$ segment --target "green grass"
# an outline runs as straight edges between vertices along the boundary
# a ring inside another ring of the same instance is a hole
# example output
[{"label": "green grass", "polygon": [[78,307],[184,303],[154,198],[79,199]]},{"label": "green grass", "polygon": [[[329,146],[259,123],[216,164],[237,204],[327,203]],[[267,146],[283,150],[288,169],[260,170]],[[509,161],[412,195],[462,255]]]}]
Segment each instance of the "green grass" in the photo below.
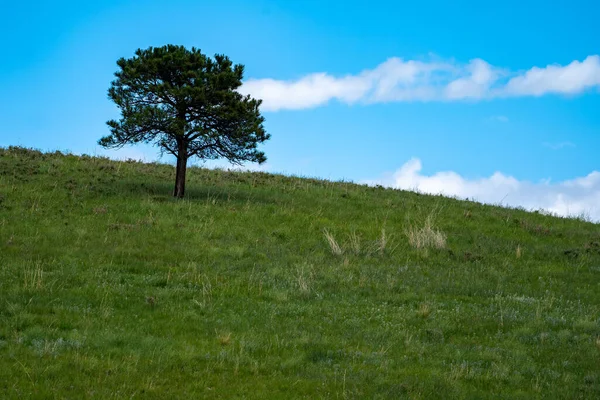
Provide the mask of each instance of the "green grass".
[{"label": "green grass", "polygon": [[600,226],[588,222],[382,188],[266,174],[192,168],[189,172],[188,197],[181,202],[171,198],[173,168],[167,165],[138,163],[10,148],[0,150],[0,398],[402,398],[421,399],[448,398],[600,398]]}]

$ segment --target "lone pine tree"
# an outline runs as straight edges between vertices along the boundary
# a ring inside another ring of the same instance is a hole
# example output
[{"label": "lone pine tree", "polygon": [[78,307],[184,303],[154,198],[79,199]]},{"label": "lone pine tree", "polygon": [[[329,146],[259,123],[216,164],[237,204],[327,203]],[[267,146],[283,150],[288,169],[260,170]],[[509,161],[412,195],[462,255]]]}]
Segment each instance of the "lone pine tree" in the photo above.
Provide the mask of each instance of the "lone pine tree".
[{"label": "lone pine tree", "polygon": [[189,50],[182,46],[169,45],[161,47],[136,50],[134,57],[128,59],[122,58],[117,61],[118,70],[108,92],[109,98],[114,101],[121,111],[121,119],[107,121],[111,134],[99,140],[99,144],[107,148],[118,148],[128,144],[142,143],[155,143],[163,151],[177,157],[177,163],[174,196],[180,198],[184,197],[187,163],[189,158],[211,159],[224,158],[235,164],[240,164],[245,161],[263,163],[266,159],[265,154],[257,149],[257,145],[264,142],[270,138],[263,125],[264,120],[259,111],[261,100],[242,95],[235,90],[242,85],[244,66],[239,64],[234,65],[225,55],[215,55],[213,59],[203,54],[196,47]]}]

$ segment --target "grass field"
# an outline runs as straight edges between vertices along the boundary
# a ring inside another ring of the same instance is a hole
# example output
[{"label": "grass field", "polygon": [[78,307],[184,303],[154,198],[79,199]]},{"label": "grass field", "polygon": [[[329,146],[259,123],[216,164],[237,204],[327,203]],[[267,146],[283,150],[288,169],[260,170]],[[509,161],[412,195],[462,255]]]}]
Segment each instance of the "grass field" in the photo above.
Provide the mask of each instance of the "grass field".
[{"label": "grass field", "polygon": [[186,200],[172,200],[173,167],[11,148],[0,149],[0,398],[331,398],[336,399],[389,398],[507,398],[600,398],[600,226],[592,223],[402,191],[276,175],[190,168]]}]

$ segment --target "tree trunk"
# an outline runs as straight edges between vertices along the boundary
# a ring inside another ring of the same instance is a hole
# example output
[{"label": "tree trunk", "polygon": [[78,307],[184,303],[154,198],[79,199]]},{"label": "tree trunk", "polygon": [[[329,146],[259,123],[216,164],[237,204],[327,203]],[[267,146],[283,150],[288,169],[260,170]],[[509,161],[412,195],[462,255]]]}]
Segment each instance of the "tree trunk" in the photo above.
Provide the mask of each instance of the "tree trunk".
[{"label": "tree trunk", "polygon": [[181,163],[179,155],[177,158],[176,173],[175,181],[175,185],[173,193],[174,198],[175,196],[176,198],[178,194],[177,189],[179,180],[180,172],[180,165]]},{"label": "tree trunk", "polygon": [[176,178],[174,192],[174,197],[183,198],[185,193],[186,170],[187,168],[187,149],[184,141],[182,140],[178,142],[178,150],[176,172]]}]

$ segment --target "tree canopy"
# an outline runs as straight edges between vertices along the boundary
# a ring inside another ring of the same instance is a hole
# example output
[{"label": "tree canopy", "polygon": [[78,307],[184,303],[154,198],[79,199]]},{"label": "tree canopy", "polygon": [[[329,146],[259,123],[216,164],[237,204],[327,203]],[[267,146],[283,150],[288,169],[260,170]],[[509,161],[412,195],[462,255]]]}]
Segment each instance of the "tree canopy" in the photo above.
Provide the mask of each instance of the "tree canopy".
[{"label": "tree canopy", "polygon": [[264,119],[259,110],[261,100],[245,96],[236,91],[242,84],[244,65],[234,64],[227,56],[218,54],[210,58],[194,47],[188,50],[183,46],[167,45],[136,50],[134,57],[128,59],[122,58],[117,61],[118,70],[108,92],[109,97],[121,110],[121,119],[107,121],[111,134],[100,139],[99,144],[107,148],[118,148],[128,144],[145,143],[154,143],[167,153],[174,155],[177,159],[176,179],[174,196],[183,198],[185,191],[185,177],[188,159],[195,157],[202,159],[213,159],[224,158],[233,163],[254,162],[260,163],[267,161],[264,152],[258,150],[257,146],[270,138],[263,125]]}]

